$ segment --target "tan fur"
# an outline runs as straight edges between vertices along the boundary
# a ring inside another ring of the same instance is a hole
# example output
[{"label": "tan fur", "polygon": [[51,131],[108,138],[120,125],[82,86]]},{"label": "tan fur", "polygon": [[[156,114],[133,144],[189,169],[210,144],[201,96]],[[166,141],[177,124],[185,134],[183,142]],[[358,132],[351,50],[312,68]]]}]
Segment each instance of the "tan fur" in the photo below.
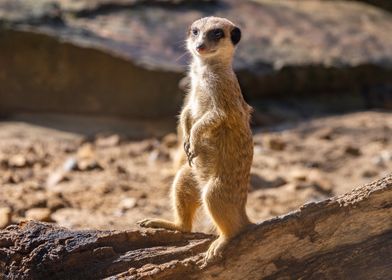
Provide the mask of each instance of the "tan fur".
[{"label": "tan fur", "polygon": [[[183,231],[191,231],[192,223],[197,208],[202,204],[219,231],[219,238],[212,243],[206,255],[206,263],[219,256],[226,243],[245,228],[250,223],[245,210],[250,171],[253,155],[253,144],[252,135],[249,123],[251,109],[244,100],[235,74],[232,68],[232,60],[235,48],[230,38],[230,34],[235,25],[226,19],[213,17],[209,17],[198,20],[192,24],[187,41],[188,48],[194,57],[190,67],[191,89],[187,97],[180,116],[180,128],[188,161],[184,161],[173,183],[173,194],[176,218],[174,222],[156,219],[146,219],[138,224],[147,227],[160,227]],[[205,35],[210,29],[222,28],[225,36],[217,42],[208,40]],[[205,52],[197,53],[196,46],[201,43],[205,43]],[[191,31],[196,28],[200,31],[196,37]]]}]

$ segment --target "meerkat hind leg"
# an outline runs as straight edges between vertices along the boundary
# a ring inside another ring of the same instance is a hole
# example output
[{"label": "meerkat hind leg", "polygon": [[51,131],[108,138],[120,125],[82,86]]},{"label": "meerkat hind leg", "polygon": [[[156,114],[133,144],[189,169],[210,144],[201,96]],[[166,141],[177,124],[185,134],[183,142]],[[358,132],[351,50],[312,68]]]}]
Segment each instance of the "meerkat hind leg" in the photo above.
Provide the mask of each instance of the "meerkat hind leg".
[{"label": "meerkat hind leg", "polygon": [[146,219],[138,222],[139,225],[143,227],[159,228],[163,228],[171,230],[177,230],[187,232],[191,231],[194,217],[197,209],[200,205],[200,193],[196,179],[195,179],[191,169],[188,164],[184,164],[180,170],[177,173],[172,185],[174,200],[175,220],[174,222],[161,219]]},{"label": "meerkat hind leg", "polygon": [[211,217],[219,232],[219,238],[212,243],[206,253],[205,260],[205,264],[212,262],[221,256],[222,252],[229,241],[233,237],[243,230],[247,226],[251,224],[245,212],[245,203],[242,204],[238,202],[234,203],[235,199],[230,198],[230,194],[221,186],[219,186],[220,182],[215,184],[209,183],[204,199],[205,205]]}]

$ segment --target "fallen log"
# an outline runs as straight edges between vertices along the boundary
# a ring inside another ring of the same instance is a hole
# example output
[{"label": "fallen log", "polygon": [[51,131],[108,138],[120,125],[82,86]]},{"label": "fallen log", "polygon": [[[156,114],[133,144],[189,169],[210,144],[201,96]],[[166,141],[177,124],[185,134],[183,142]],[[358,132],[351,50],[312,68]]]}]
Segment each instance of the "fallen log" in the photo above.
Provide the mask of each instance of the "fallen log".
[{"label": "fallen log", "polygon": [[0,279],[154,279],[359,279],[392,279],[392,175],[354,190],[347,194],[315,203],[306,204],[297,211],[259,223],[231,242],[224,253],[224,258],[216,263],[203,268],[199,265],[205,251],[215,237],[200,233],[184,233],[162,230],[145,229],[125,231],[75,231],[49,224],[30,221],[10,226],[0,232]]}]

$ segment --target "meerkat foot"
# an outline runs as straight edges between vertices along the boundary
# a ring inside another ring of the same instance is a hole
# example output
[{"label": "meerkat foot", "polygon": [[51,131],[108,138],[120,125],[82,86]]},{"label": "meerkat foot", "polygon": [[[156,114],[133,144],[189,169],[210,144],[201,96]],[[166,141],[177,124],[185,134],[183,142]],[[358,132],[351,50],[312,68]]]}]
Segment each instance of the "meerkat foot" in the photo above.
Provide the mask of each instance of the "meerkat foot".
[{"label": "meerkat foot", "polygon": [[218,238],[211,244],[205,255],[203,267],[214,262],[221,258],[222,258],[222,253],[226,246],[228,242],[226,239],[222,238]]},{"label": "meerkat foot", "polygon": [[190,231],[186,229],[176,224],[176,223],[160,219],[149,219],[149,218],[137,222],[137,223],[140,227],[151,228],[162,228],[170,230],[176,230],[185,232]]}]

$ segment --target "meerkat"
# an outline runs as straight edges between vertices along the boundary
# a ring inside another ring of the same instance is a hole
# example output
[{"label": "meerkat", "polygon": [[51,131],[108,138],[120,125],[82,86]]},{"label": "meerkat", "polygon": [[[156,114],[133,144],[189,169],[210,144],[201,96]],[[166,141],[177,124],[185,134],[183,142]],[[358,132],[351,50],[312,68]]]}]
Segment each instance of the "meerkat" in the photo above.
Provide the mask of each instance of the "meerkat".
[{"label": "meerkat", "polygon": [[207,17],[195,21],[188,30],[187,47],[193,58],[190,67],[191,88],[185,99],[184,105],[179,118],[184,150],[187,158],[179,169],[173,182],[173,195],[175,218],[174,222],[158,219],[147,219],[140,221],[139,225],[144,227],[163,228],[188,232],[192,230],[192,224],[197,208],[203,205],[218,230],[219,236],[210,246],[206,253],[205,262],[208,263],[220,256],[228,241],[252,224],[249,219],[246,212],[247,193],[253,156],[253,141],[250,123],[251,108],[243,98],[237,78],[233,70],[232,63],[235,49],[241,38],[241,30],[226,18]]}]

